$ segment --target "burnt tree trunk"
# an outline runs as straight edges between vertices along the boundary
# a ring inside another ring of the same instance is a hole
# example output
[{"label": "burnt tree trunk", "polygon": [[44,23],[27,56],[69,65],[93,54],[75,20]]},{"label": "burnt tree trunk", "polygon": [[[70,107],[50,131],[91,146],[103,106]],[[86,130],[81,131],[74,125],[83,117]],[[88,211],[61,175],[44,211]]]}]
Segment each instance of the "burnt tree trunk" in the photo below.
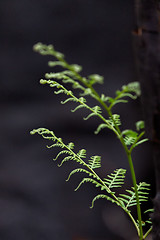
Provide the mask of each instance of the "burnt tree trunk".
[{"label": "burnt tree trunk", "polygon": [[153,240],[160,240],[160,0],[135,0],[136,26],[136,28],[133,34],[137,66],[138,72],[138,76],[141,84],[142,94],[142,105],[143,105],[146,127],[147,134],[152,143],[153,147],[153,157],[155,166],[156,182],[156,196],[153,202],[155,211],[152,217],[153,225]]}]

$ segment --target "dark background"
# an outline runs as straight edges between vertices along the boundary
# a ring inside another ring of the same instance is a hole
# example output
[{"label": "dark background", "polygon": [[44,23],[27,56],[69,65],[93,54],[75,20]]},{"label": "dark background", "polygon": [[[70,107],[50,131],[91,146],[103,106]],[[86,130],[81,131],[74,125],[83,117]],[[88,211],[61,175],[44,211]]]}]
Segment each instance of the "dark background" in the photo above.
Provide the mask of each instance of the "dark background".
[{"label": "dark background", "polygon": [[[93,210],[88,209],[92,199],[98,191],[90,185],[85,185],[77,192],[73,191],[81,179],[80,176],[74,176],[69,183],[64,182],[72,168],[72,164],[66,164],[60,170],[52,160],[55,155],[55,150],[45,150],[46,143],[40,137],[30,136],[29,132],[34,128],[45,127],[53,130],[67,142],[71,141],[75,142],[77,149],[84,148],[88,149],[88,155],[102,155],[102,168],[99,173],[104,177],[116,168],[122,167],[129,169],[120,145],[113,134],[105,130],[96,137],[93,133],[97,126],[96,119],[91,119],[85,122],[82,119],[84,112],[79,110],[74,114],[69,112],[72,104],[60,105],[60,101],[63,97],[53,96],[53,90],[48,87],[39,85],[39,80],[47,71],[51,71],[47,65],[48,57],[43,57],[33,52],[32,48],[34,44],[40,41],[46,44],[53,44],[57,50],[65,54],[68,62],[83,65],[83,76],[95,73],[105,76],[104,86],[98,86],[98,91],[111,95],[124,84],[136,80],[136,76],[134,64],[134,55],[131,32],[134,28],[134,0],[120,0],[116,1],[96,0],[12,0],[0,0],[0,66],[1,71],[0,90],[0,150],[1,154],[0,169],[0,240],[51,240],[86,240],[133,239],[135,234],[127,219],[120,210],[102,200],[98,201]],[[138,181],[149,181],[153,174],[149,143],[145,147],[141,146],[135,153],[135,163]],[[139,100],[125,105],[121,105],[118,111],[122,116],[125,128],[134,128],[134,122],[142,119],[143,117]],[[128,175],[127,185],[131,184],[130,175]]]}]

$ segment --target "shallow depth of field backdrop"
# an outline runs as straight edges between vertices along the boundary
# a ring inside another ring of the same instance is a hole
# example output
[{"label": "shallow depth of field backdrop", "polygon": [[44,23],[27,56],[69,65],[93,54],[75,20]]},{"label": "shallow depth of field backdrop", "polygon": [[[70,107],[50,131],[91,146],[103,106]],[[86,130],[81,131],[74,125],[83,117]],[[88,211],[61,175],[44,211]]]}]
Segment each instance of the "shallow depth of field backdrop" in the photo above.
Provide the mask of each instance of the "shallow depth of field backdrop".
[{"label": "shallow depth of field backdrop", "polygon": [[[69,183],[64,182],[73,164],[66,164],[60,170],[52,160],[55,152],[45,148],[46,143],[39,136],[30,136],[29,132],[34,128],[45,127],[53,130],[67,142],[72,141],[80,148],[86,148],[89,155],[102,155],[102,166],[101,173],[102,177],[119,167],[128,168],[125,156],[117,140],[109,130],[105,130],[96,137],[93,133],[97,126],[96,118],[83,122],[84,111],[80,110],[74,114],[69,112],[73,106],[69,104],[64,106],[60,105],[61,97],[54,96],[52,88],[39,85],[39,80],[48,71],[52,71],[47,65],[48,57],[42,57],[32,51],[32,45],[40,41],[47,44],[52,43],[58,51],[63,52],[70,63],[82,64],[84,76],[95,73],[105,76],[104,86],[98,86],[98,90],[111,95],[124,84],[136,80],[134,61],[134,54],[131,31],[134,27],[134,5],[133,0],[106,0],[11,0],[0,0],[0,67],[1,71],[0,84],[0,151],[1,155],[0,166],[0,240],[111,240],[133,239],[134,233],[127,220],[118,208],[115,208],[104,200],[97,201],[93,210],[88,209],[92,199],[97,192],[91,185],[85,185],[77,192],[73,191],[81,179],[74,175]],[[135,163],[138,180],[150,181],[152,164],[150,158],[149,146],[141,145],[135,154]],[[131,102],[127,105],[120,105],[119,111],[126,127],[134,128],[134,122],[143,119],[140,101]],[[127,185],[132,184],[128,178]]]}]

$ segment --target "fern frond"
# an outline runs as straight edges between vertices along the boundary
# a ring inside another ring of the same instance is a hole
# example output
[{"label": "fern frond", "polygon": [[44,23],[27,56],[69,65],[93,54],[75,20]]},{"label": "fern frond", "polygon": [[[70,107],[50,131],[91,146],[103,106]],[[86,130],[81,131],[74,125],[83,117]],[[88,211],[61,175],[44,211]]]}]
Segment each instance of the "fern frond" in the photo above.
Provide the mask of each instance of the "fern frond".
[{"label": "fern frond", "polygon": [[62,144],[57,142],[57,143],[50,145],[45,146],[49,149],[55,147],[59,147],[63,148],[63,145]]},{"label": "fern frond", "polygon": [[77,106],[73,109],[71,109],[71,112],[75,112],[80,109],[82,108],[86,108],[84,107],[86,106],[81,104]]},{"label": "fern frond", "polygon": [[122,136],[125,136],[124,139],[125,144],[128,146],[132,145],[131,146],[129,150],[131,153],[133,149],[137,146],[149,140],[147,138],[141,139],[145,133],[146,132],[142,132],[139,134],[136,132],[132,130],[127,130],[129,129],[122,131]]},{"label": "fern frond", "polygon": [[63,93],[70,97],[68,97],[66,100],[60,102],[63,104],[67,103],[67,102],[71,101],[79,103],[80,106],[78,106],[74,109],[72,110],[73,112],[76,111],[76,110],[84,107],[91,111],[91,113],[85,118],[83,119],[86,120],[90,118],[90,117],[95,115],[99,117],[105,121],[106,121],[101,114],[102,111],[100,107],[98,106],[90,107],[85,103],[87,102],[85,98],[83,97],[78,98],[74,95],[72,91],[69,90],[69,91],[62,85],[56,82],[57,81],[45,80],[41,79],[40,82],[40,83],[44,84],[48,84],[52,87],[55,87],[59,89],[58,91],[54,91],[55,94],[58,94]]},{"label": "fern frond", "polygon": [[61,138],[57,138],[54,133],[54,132],[49,130],[45,128],[37,128],[39,129],[34,129],[31,131],[30,132],[31,135],[33,135],[37,133],[43,137],[45,139],[56,141],[57,143],[62,144],[63,147],[64,145]]},{"label": "fern frond", "polygon": [[122,133],[122,135],[126,136],[124,137],[124,141],[127,146],[134,144],[137,139],[138,135],[138,133],[134,131],[130,130],[126,129],[128,130],[124,130]]},{"label": "fern frond", "polygon": [[79,152],[77,154],[78,157],[82,158],[86,158],[86,150],[84,149],[83,149],[79,150]]},{"label": "fern frond", "polygon": [[145,124],[144,121],[140,120],[141,121],[136,122],[136,127],[137,131],[139,131],[145,128]]},{"label": "fern frond", "polygon": [[54,79],[59,79],[57,80],[61,79],[60,80],[64,79],[68,79],[70,77],[66,76],[65,71],[61,71],[63,72],[53,73],[55,72],[47,73],[45,74],[45,78],[49,80],[53,78]]},{"label": "fern frond", "polygon": [[[131,207],[136,205],[137,204],[136,199],[135,190],[133,186],[130,190],[126,190],[127,194],[119,194],[120,197],[117,198],[124,203],[126,209],[130,208]],[[139,199],[139,201],[140,203],[144,201],[148,201],[148,191],[151,189],[147,188],[151,185],[144,182],[140,182],[142,183],[137,184],[137,188]]]},{"label": "fern frond", "polygon": [[105,102],[109,101],[110,97],[109,96],[105,96],[105,94],[101,94],[101,98],[100,99],[104,102]]},{"label": "fern frond", "polygon": [[87,161],[89,162],[88,166],[92,169],[99,168],[101,167],[101,156],[93,156]]},{"label": "fern frond", "polygon": [[115,128],[115,126],[120,126],[121,124],[120,117],[121,116],[117,114],[113,114],[112,117],[109,117],[109,120],[106,120],[105,123],[103,123],[99,125],[94,133],[97,134],[103,129],[106,128],[108,128],[114,131],[116,131]]},{"label": "fern frond", "polygon": [[99,115],[99,113],[100,115],[102,111],[100,107],[99,106],[95,106],[93,107],[92,108],[92,113],[91,113],[86,117],[82,119],[87,120],[90,118],[90,117]]},{"label": "fern frond", "polygon": [[67,179],[65,180],[68,181],[69,181],[70,178],[73,174],[78,173],[85,173],[91,177],[96,178],[94,174],[93,173],[88,171],[85,169],[81,168],[77,168],[77,169],[72,170]]},{"label": "fern frond", "polygon": [[71,155],[70,151],[66,150],[62,150],[62,152],[61,150],[53,160],[56,161],[60,155],[64,154]]},{"label": "fern frond", "polygon": [[66,64],[64,62],[60,61],[49,61],[48,64],[50,67],[60,66],[64,68],[66,67]]},{"label": "fern frond", "polygon": [[121,91],[119,90],[116,91],[116,97],[114,98],[101,96],[101,100],[104,101],[108,101],[110,103],[109,108],[111,110],[113,106],[114,106],[119,103],[126,103],[129,101],[126,98],[128,97],[132,99],[136,99],[139,95],[140,97],[140,84],[137,82],[133,82],[126,85],[122,86],[122,90]]},{"label": "fern frond", "polygon": [[75,149],[74,148],[74,144],[75,143],[72,142],[68,143],[67,147],[71,150]]},{"label": "fern frond", "polygon": [[[56,134],[55,136],[54,132],[44,128],[38,128],[40,129],[35,129],[30,132],[32,135],[36,133],[37,133],[43,137],[45,139],[51,140],[56,143],[50,146],[49,147],[49,148],[57,146],[63,149],[65,148],[65,150],[60,151],[56,157],[55,159],[56,161],[58,157],[63,154],[67,154],[68,156],[65,157],[61,162],[60,166],[65,162],[69,160],[72,160],[80,164],[87,166],[87,165],[77,154],[73,152],[74,145],[71,141],[69,144],[65,144],[61,138],[56,137]],[[84,149],[83,151],[83,157],[84,155]]]},{"label": "fern frond", "polygon": [[102,191],[103,190],[105,189],[105,186],[104,186],[100,183],[92,178],[83,178],[83,179],[79,184],[75,190],[76,191],[80,188],[82,184],[86,183],[90,183],[94,184],[97,188],[100,187]]},{"label": "fern frond", "polygon": [[54,46],[50,44],[51,45],[46,45],[41,43],[40,41],[39,43],[38,43],[33,46],[33,50],[41,54],[42,55],[50,55],[54,56],[58,59],[61,60],[59,59],[64,59],[64,54],[61,53],[57,51],[55,51]]},{"label": "fern frond", "polygon": [[64,163],[68,161],[75,161],[80,163],[81,164],[82,164],[81,160],[80,162],[78,158],[77,160],[74,155],[70,154],[72,156],[68,156],[63,159],[60,164],[57,165],[60,167],[64,164],[62,163]]},{"label": "fern frond", "polygon": [[132,82],[127,85],[125,85],[121,88],[126,92],[133,92],[138,98],[141,94],[140,83],[138,82]]},{"label": "fern frond", "polygon": [[78,73],[82,71],[82,66],[81,66],[77,64],[71,64],[70,66],[73,71],[77,73]]},{"label": "fern frond", "polygon": [[94,133],[97,134],[103,129],[106,128],[108,128],[108,125],[104,123],[103,123],[99,125]]},{"label": "fern frond", "polygon": [[56,82],[57,81],[45,80],[41,80],[39,81],[43,84],[48,84],[52,87],[55,87],[59,89],[57,92],[55,91],[56,94],[63,93],[69,97],[65,100],[60,103],[64,104],[70,101],[71,101],[75,102],[79,104],[76,108],[71,111],[74,112],[79,109],[81,108],[85,108],[89,110],[91,112],[88,116],[84,118],[84,120],[88,120],[90,117],[95,116],[99,117],[107,126],[109,129],[113,130],[118,137],[120,137],[119,134],[116,129],[115,125],[119,126],[121,124],[120,120],[120,116],[117,114],[113,114],[112,117],[109,118],[109,120],[105,119],[101,113],[102,113],[102,109],[98,106],[95,106],[91,108],[86,102],[87,102],[85,98],[83,97],[78,98],[74,95],[72,91],[68,90],[62,85]]},{"label": "fern frond", "polygon": [[[68,98],[66,100],[62,101],[61,100],[61,104],[65,104],[71,101],[76,102],[77,102],[77,99],[76,99],[72,97]],[[57,94],[58,94],[58,93],[57,92]]]},{"label": "fern frond", "polygon": [[79,89],[83,91],[84,92],[86,92],[86,88],[79,83],[79,82],[74,79],[75,75],[74,72],[65,70],[65,71],[60,72],[56,73],[46,73],[45,76],[47,79],[53,79],[51,78],[55,79],[62,80],[62,82],[66,84],[68,83],[72,84],[72,88],[75,89]]},{"label": "fern frond", "polygon": [[126,136],[124,139],[125,144],[128,146],[129,146],[135,143],[135,141],[137,138],[138,137]]},{"label": "fern frond", "polygon": [[113,203],[116,203],[119,207],[120,203],[111,197],[107,196],[109,195],[102,194],[101,194],[97,195],[97,196],[93,198],[91,207],[89,208],[93,208],[94,206],[95,201],[99,199],[105,199]]},{"label": "fern frond", "polygon": [[112,126],[110,127],[115,127],[115,125],[120,126],[121,124],[120,115],[116,114],[113,114],[112,117],[109,117],[109,120],[106,121]]},{"label": "fern frond", "polygon": [[99,74],[93,74],[88,76],[89,85],[91,85],[91,86],[97,83],[102,84],[103,84],[104,79],[102,75],[101,77]]},{"label": "fern frond", "polygon": [[121,187],[124,183],[124,181],[126,170],[124,169],[120,169],[122,168],[114,170],[114,173],[112,173],[109,175],[108,176],[107,180],[105,177],[104,180],[105,184],[107,185],[109,189],[113,188],[117,188]]}]

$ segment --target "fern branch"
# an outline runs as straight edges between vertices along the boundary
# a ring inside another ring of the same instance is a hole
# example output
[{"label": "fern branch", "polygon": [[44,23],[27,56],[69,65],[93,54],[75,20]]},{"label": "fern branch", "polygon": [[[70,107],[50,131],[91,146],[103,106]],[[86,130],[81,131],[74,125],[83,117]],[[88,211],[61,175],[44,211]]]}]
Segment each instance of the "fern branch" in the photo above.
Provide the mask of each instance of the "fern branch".
[{"label": "fern branch", "polygon": [[[127,209],[133,206],[137,205],[136,198],[135,188],[133,187],[132,186],[131,190],[126,190],[126,191],[128,194],[129,195],[125,194],[120,194],[119,200],[123,201],[124,205],[125,203],[125,208]],[[145,195],[148,195],[148,191],[151,189],[147,188],[151,185],[144,182],[142,182],[137,185],[137,189],[139,197],[139,201],[142,202],[142,201],[146,201],[148,200],[148,196]]]},{"label": "fern branch", "polygon": [[94,206],[95,201],[101,199],[105,199],[113,203],[115,203],[119,206],[120,206],[119,202],[114,199],[113,198],[108,196],[104,194],[100,194],[95,197],[94,198],[92,201],[92,204],[90,208],[93,208]]},{"label": "fern branch", "polygon": [[124,180],[126,171],[125,169],[120,169],[122,168],[114,170],[114,173],[112,173],[109,175],[108,176],[107,180],[105,177],[104,180],[105,184],[111,189],[112,188],[118,187],[118,188],[122,186],[124,184]]},{"label": "fern branch", "polygon": [[85,173],[91,177],[95,178],[95,176],[92,172],[88,171],[85,169],[81,168],[77,168],[77,169],[72,170],[69,175],[67,179],[65,180],[68,181],[69,181],[70,177],[76,173],[80,173],[78,172],[82,173]]},{"label": "fern branch", "polygon": [[99,106],[95,106],[91,108],[87,103],[86,105],[86,99],[83,97],[78,98],[74,95],[72,91],[68,90],[62,85],[55,81],[50,80],[46,80],[42,79],[40,81],[41,84],[48,84],[52,87],[55,87],[59,89],[59,91],[53,91],[57,94],[59,94],[63,93],[67,95],[69,97],[65,100],[60,102],[63,104],[67,103],[67,102],[71,101],[75,102],[79,104],[74,110],[72,110],[73,112],[77,110],[78,109],[83,108],[83,107],[87,109],[91,112],[84,120],[86,120],[93,116],[97,116],[98,117],[104,122],[105,122],[107,128],[112,129],[116,134],[119,138],[119,135],[117,131],[116,130],[115,126],[116,126],[120,125],[120,121],[119,116],[118,114],[113,114],[110,118],[109,120],[105,119],[101,113],[101,109]]},{"label": "fern branch", "polygon": [[[111,194],[113,198],[117,201],[119,201],[118,199],[110,189],[105,183],[97,174],[93,169],[96,168],[100,167],[100,156],[92,156],[90,159],[88,164],[81,159],[86,157],[86,151],[83,149],[80,150],[77,154],[72,150],[74,146],[74,144],[72,143],[70,143],[67,145],[63,142],[61,138],[56,137],[56,136],[54,133],[54,132],[44,128],[38,128],[40,129],[35,129],[31,131],[31,134],[33,134],[37,133],[43,137],[44,139],[48,139],[53,141],[56,142],[57,146],[61,147],[62,148],[66,150],[62,150],[62,152],[58,154],[60,156],[61,154],[69,152],[68,154],[69,156],[63,159],[60,165],[61,166],[65,161],[72,160],[82,165],[87,168],[90,172],[90,176],[94,177],[95,179],[88,178],[84,178],[78,186],[77,189],[85,182],[90,182],[94,184],[98,187],[98,185],[102,189],[107,191],[107,193]],[[76,170],[79,171],[88,173],[84,170]],[[74,174],[76,171],[75,172],[73,171],[70,176]]]}]

